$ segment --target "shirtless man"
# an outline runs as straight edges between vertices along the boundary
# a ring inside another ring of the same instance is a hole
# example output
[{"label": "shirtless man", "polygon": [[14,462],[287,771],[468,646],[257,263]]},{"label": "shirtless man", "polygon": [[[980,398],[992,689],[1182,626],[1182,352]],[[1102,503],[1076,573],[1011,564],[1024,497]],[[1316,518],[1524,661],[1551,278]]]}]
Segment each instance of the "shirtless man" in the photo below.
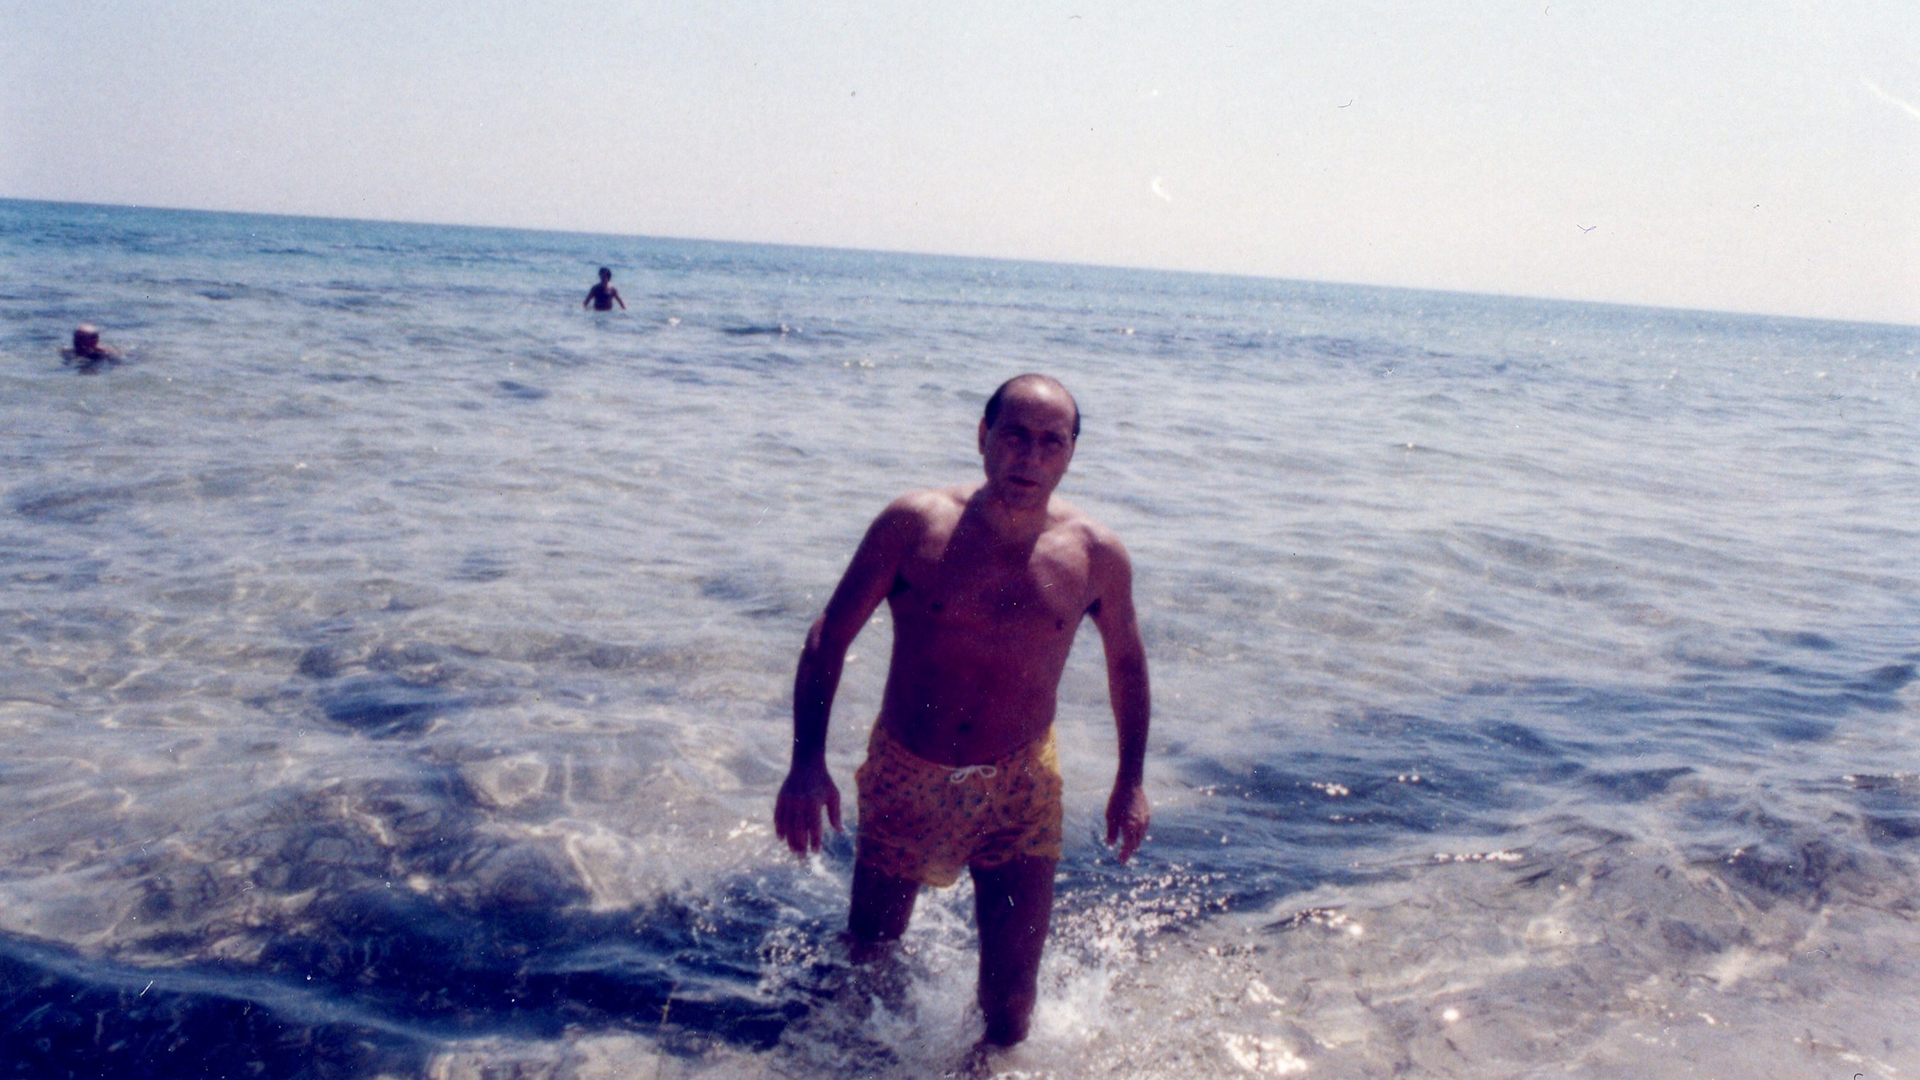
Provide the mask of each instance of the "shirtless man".
[{"label": "shirtless man", "polygon": [[628,310],[617,289],[611,286],[612,272],[608,267],[601,267],[598,272],[599,281],[592,287],[581,305],[586,308],[590,303],[595,310],[606,311],[612,310],[614,304],[618,303],[622,311]]},{"label": "shirtless man", "polygon": [[83,323],[74,328],[71,348],[62,350],[63,363],[89,369],[104,363],[118,364],[122,358],[119,350],[100,344],[98,329],[91,324]]},{"label": "shirtless man", "polygon": [[1023,374],[996,390],[977,429],[985,482],[901,496],[873,521],[805,645],[795,678],[792,765],[775,802],[776,830],[798,856],[819,850],[824,836],[821,814],[840,830],[841,800],[824,760],[829,713],[849,646],[883,600],[890,605],[895,639],[881,707],[857,781],[860,817],[849,926],[857,943],[888,943],[904,933],[921,885],[950,886],[964,867],[973,877],[980,940],[979,996],[988,1044],[1016,1044],[1027,1035],[1062,844],[1060,782],[1052,735],[1058,685],[1079,623],[1090,615],[1101,636],[1119,741],[1119,764],[1106,812],[1107,840],[1127,862],[1145,837],[1151,814],[1141,779],[1149,724],[1149,679],[1132,599],[1130,557],[1112,532],[1052,494],[1072,460],[1079,428],[1078,406],[1058,380]]}]

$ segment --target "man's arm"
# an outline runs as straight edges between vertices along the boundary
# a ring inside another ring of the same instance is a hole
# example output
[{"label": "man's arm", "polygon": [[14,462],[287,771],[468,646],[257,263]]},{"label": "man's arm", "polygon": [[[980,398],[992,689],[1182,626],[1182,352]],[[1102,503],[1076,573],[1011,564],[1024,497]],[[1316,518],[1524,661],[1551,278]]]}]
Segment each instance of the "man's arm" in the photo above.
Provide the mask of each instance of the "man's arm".
[{"label": "man's arm", "polygon": [[794,684],[794,730],[790,770],[776,799],[775,816],[776,833],[800,856],[819,850],[823,842],[822,809],[835,831],[841,828],[840,796],[826,768],[824,755],[831,708],[849,646],[892,587],[902,561],[920,531],[920,516],[905,497],[892,503],[870,526],[821,617],[812,625],[799,661]]},{"label": "man's arm", "polygon": [[1132,577],[1130,558],[1118,539],[1102,528],[1096,533],[1091,552],[1091,570],[1097,594],[1090,612],[1102,639],[1107,666],[1109,691],[1118,737],[1118,764],[1115,783],[1107,808],[1107,844],[1119,843],[1118,858],[1125,864],[1145,839],[1152,813],[1143,786],[1144,761],[1150,721],[1150,691],[1146,657],[1131,593]]},{"label": "man's arm", "polygon": [[628,310],[617,289],[610,290],[612,299],[617,303],[623,311]]}]

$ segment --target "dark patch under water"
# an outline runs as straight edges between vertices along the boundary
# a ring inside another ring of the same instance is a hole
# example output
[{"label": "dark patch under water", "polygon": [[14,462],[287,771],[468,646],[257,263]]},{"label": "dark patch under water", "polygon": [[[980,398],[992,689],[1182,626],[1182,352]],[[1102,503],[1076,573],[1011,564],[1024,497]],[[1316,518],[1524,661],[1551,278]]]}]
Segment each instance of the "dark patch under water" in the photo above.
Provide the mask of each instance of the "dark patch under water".
[{"label": "dark patch under water", "polygon": [[319,1004],[296,1004],[306,992],[256,977],[238,977],[222,989],[222,978],[171,969],[148,972],[14,939],[0,938],[0,1060],[0,1076],[30,1080],[174,1080],[185,1077],[276,1077],[329,1080],[385,1074],[418,1075],[424,1071],[428,1048],[421,1039],[352,1019],[318,1019]]},{"label": "dark patch under water", "polygon": [[0,936],[1,1075],[25,1078],[232,1076],[319,1078],[420,1074],[433,1051],[445,1040],[496,1035],[553,1039],[570,1030],[642,1030],[671,1052],[695,1053],[716,1043],[767,1050],[809,1006],[792,996],[772,1001],[755,993],[763,937],[774,914],[771,900],[749,887],[690,902],[676,899],[622,914],[592,915],[563,904],[445,904],[404,890],[367,886],[317,899],[318,918],[276,936],[253,965],[210,963],[147,968],[11,936]]},{"label": "dark patch under water", "polygon": [[369,676],[348,681],[321,694],[318,699],[321,710],[328,720],[353,728],[371,738],[384,739],[421,734],[436,717],[465,707],[467,702],[436,687],[416,685],[392,678]]}]

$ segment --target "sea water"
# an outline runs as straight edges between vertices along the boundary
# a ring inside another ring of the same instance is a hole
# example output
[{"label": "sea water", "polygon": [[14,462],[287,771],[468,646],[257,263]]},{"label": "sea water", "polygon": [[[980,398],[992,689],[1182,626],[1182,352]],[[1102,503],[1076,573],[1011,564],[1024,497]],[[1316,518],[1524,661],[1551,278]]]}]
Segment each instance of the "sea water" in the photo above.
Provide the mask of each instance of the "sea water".
[{"label": "sea water", "polygon": [[[1032,1039],[983,1068],[1015,1077],[1920,1077],[1920,520],[1920,330],[1170,273],[619,237],[0,202],[0,1058],[8,1077],[924,1077],[953,1071],[978,1035],[970,886],[926,894],[896,958],[855,968],[841,939],[853,846],[844,836],[804,863],[771,837],[770,801],[786,766],[792,669],[802,639],[868,521],[896,493],[978,477],[974,429],[985,393],[1019,371],[1057,374],[1078,394],[1086,425],[1063,492],[1128,543],[1153,677],[1152,839],[1125,868],[1098,842],[1115,751],[1097,634],[1082,633],[1060,691],[1069,837]],[[877,704],[890,632],[883,612],[856,642],[836,708],[828,756],[845,793]],[[78,321],[96,322],[127,361],[83,374],[57,352]],[[628,312],[581,310],[598,266],[611,266]]]}]

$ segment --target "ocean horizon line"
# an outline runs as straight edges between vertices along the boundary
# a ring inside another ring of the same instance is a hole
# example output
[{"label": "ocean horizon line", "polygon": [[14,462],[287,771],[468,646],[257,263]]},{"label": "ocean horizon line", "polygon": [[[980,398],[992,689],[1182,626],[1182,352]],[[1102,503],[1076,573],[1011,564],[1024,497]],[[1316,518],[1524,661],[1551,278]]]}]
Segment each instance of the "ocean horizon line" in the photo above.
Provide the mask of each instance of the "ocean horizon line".
[{"label": "ocean horizon line", "polygon": [[146,212],[216,215],[271,220],[328,222],[352,225],[398,226],[630,241],[636,240],[801,252],[808,251],[900,258],[913,258],[1111,272],[1157,274],[1318,288],[1372,290],[1385,293],[1430,295],[1441,298],[1563,305],[1619,312],[1638,311],[1673,316],[1749,319],[1777,322],[1920,330],[1920,324],[1887,319],[1843,318],[1731,308],[1700,307],[1593,298],[1548,296],[1429,285],[1305,278],[1235,271],[1091,262],[1033,257],[864,247],[860,246],[645,233],[603,232],[591,230],[370,217],[33,198],[0,195],[0,203]]}]

